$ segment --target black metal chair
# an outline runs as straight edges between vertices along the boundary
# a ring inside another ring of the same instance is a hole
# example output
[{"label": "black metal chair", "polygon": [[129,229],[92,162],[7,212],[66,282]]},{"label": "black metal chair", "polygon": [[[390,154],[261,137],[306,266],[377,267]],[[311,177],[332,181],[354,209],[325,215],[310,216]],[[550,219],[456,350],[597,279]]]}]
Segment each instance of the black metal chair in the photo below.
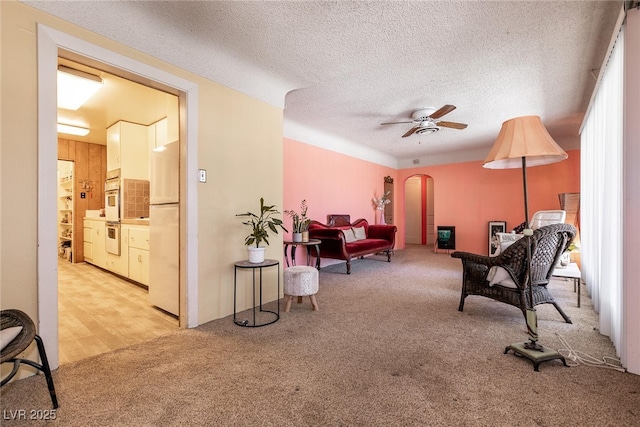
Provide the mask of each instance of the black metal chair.
[{"label": "black metal chair", "polygon": [[[4,330],[12,327],[22,327],[22,329],[15,338],[0,350],[0,363],[13,363],[13,368],[9,375],[1,381],[0,386],[3,386],[11,380],[16,374],[21,364],[23,363],[33,367],[44,373],[54,409],[58,407],[58,403],[51,372],[45,350],[44,344],[40,336],[36,334],[35,325],[29,316],[20,310],[10,309],[0,311],[0,330]],[[35,339],[37,346],[41,362],[40,364],[30,360],[16,357],[28,348]]]},{"label": "black metal chair", "polygon": [[[570,224],[552,224],[536,229],[530,239],[524,238],[519,239],[497,256],[491,257],[464,252],[454,252],[451,256],[462,260],[463,268],[463,278],[461,298],[458,310],[463,311],[465,298],[470,295],[478,295],[493,299],[519,308],[526,317],[526,309],[541,304],[549,303],[553,305],[567,323],[572,323],[570,319],[556,302],[547,287],[555,266],[563,252],[567,249],[575,236],[577,230]],[[506,278],[505,282],[493,284],[491,279],[487,277],[493,267],[502,267]],[[533,300],[530,304],[528,267],[526,247],[529,241],[531,246],[532,288]]]}]

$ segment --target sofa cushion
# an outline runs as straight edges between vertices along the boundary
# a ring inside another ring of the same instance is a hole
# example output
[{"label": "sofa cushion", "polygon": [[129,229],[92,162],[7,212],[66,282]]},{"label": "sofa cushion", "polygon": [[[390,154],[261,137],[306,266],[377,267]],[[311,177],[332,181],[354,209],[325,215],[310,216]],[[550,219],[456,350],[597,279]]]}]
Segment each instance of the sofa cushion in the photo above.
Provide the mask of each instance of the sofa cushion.
[{"label": "sofa cushion", "polygon": [[366,234],[365,229],[364,227],[354,227],[352,229],[355,236],[355,240],[363,240],[367,238]]},{"label": "sofa cushion", "polygon": [[344,229],[342,230],[345,238],[345,243],[351,243],[356,241],[357,239],[354,233],[352,228],[347,228],[349,229]]}]

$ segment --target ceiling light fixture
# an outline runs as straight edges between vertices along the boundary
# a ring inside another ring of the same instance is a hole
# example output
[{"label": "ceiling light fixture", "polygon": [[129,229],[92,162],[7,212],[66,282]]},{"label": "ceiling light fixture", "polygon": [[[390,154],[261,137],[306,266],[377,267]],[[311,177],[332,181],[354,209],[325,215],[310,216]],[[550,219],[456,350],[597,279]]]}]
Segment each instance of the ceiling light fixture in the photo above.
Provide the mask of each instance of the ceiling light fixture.
[{"label": "ceiling light fixture", "polygon": [[76,111],[79,108],[102,87],[103,81],[99,76],[71,68],[59,64],[57,78],[57,103],[59,108]]},{"label": "ceiling light fixture", "polygon": [[91,131],[87,128],[85,128],[71,125],[58,123],[57,126],[57,132],[67,134],[79,136],[86,136]]}]

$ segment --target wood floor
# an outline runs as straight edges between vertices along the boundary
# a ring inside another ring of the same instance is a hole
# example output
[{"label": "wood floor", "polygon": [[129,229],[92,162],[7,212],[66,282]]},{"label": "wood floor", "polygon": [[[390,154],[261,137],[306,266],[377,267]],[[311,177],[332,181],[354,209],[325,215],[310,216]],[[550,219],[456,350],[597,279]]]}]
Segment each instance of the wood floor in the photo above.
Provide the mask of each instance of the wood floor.
[{"label": "wood floor", "polygon": [[147,290],[89,264],[85,263],[73,264],[61,258],[58,263],[59,354],[60,364],[68,363],[151,339],[178,329],[178,319],[150,305],[147,300]]}]

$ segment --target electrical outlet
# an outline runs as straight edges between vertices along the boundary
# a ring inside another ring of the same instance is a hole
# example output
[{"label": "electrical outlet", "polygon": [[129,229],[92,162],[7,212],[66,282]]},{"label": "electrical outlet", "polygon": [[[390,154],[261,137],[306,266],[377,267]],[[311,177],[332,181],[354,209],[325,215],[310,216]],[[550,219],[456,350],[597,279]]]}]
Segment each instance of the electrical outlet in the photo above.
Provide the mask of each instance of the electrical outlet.
[{"label": "electrical outlet", "polygon": [[199,169],[198,174],[198,181],[202,183],[206,182],[206,170],[204,169]]}]

